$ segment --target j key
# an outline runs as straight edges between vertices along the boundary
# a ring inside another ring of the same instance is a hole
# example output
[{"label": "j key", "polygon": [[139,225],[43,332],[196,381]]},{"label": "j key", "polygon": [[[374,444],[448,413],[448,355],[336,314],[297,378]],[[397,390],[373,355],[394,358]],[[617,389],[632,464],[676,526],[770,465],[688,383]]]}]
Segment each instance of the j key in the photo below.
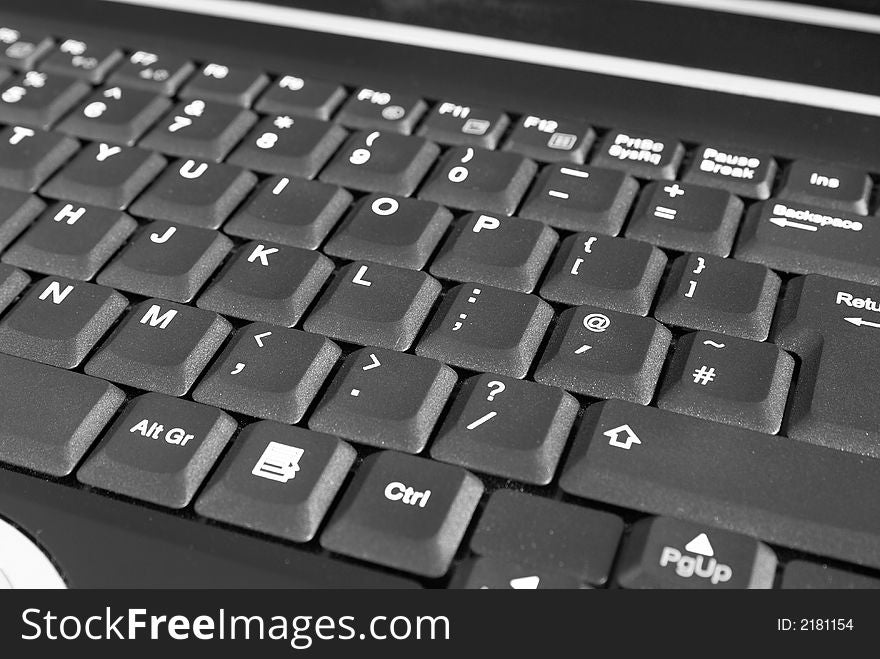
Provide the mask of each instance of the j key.
[{"label": "j key", "polygon": [[747,214],[735,251],[735,258],[761,264],[775,269],[801,274],[820,274],[875,285],[880,284],[880,250],[875,249],[880,242],[880,222],[836,211],[828,211],[804,204],[771,200],[752,206]]},{"label": "j key", "polygon": [[268,242],[252,241],[241,247],[235,256],[211,285],[200,297],[197,303],[199,307],[235,317],[290,327],[296,324],[310,305],[333,270],[333,263],[320,253]]},{"label": "j key", "polygon": [[641,240],[664,247],[680,251],[700,251],[725,257],[730,253],[743,209],[743,201],[723,190],[695,185],[682,185],[675,183],[654,182],[645,187],[626,230],[626,237]]},{"label": "j key", "polygon": [[284,75],[276,79],[271,86],[267,88],[255,105],[257,111],[269,114],[287,114],[324,120],[328,120],[334,111],[345,98],[346,94],[344,88],[336,83],[290,75]]},{"label": "j key", "polygon": [[38,272],[84,280],[90,280],[138,226],[130,216],[118,211],[93,206],[68,203],[62,201],[48,208],[11,248],[3,254],[2,261],[7,263]]},{"label": "j key", "polygon": [[416,123],[426,110],[428,105],[420,98],[409,94],[394,93],[366,88],[359,88],[341,108],[336,119],[346,126],[366,130],[378,130],[401,133],[407,135],[411,134]]},{"label": "j key", "polygon": [[422,451],[456,381],[456,374],[451,368],[431,359],[374,348],[364,348],[349,355],[309,420],[310,429],[340,436],[358,443],[417,454]]},{"label": "j key", "polygon": [[880,288],[847,282],[816,275],[795,278],[789,283],[782,301],[774,334],[775,343],[800,358],[800,366],[786,423],[786,433],[789,437],[880,458],[880,382],[876,376],[880,365]]},{"label": "j key", "polygon": [[112,73],[109,80],[110,84],[118,84],[147,91],[171,95],[175,93],[178,88],[194,69],[193,64],[185,58],[169,53],[157,53],[140,50],[133,53]]},{"label": "j key", "polygon": [[188,505],[235,430],[236,422],[220,410],[199,404],[154,393],[148,393],[131,400],[95,451],[77,472],[77,478],[82,483],[178,510]]},{"label": "j key", "polygon": [[253,173],[231,165],[202,162],[191,160],[179,160],[172,163],[153,184],[130,208],[133,214],[155,220],[167,220],[210,229],[217,229],[247,195],[256,183],[257,177]]},{"label": "j key", "polygon": [[486,557],[478,557],[462,562],[458,567],[455,575],[449,587],[456,589],[578,589],[584,587],[577,579],[568,574],[544,569],[536,570],[530,567],[526,567],[501,559]]},{"label": "j key", "polygon": [[147,134],[141,142],[141,146],[176,156],[197,158],[206,160],[219,161],[236,145],[256,121],[257,117],[253,112],[231,105],[196,99],[181,102],[170,111],[160,123]]},{"label": "j key", "polygon": [[484,489],[477,478],[460,468],[394,452],[383,451],[366,458],[321,537],[321,545],[331,551],[429,577],[439,577],[446,573]]},{"label": "j key", "polygon": [[251,416],[292,424],[300,421],[341,353],[340,347],[323,337],[292,329],[284,329],[262,323],[253,323],[240,330],[192,394],[194,400]]},{"label": "j key", "polygon": [[368,132],[362,131],[351,135],[321,175],[321,180],[351,188],[372,192],[386,192],[403,196],[410,196],[433,163],[439,153],[439,147],[421,138],[404,136],[389,132]]},{"label": "j key", "polygon": [[867,172],[843,165],[818,161],[798,160],[790,164],[786,170],[779,194],[781,198],[829,209],[863,215],[867,214],[872,182]]},{"label": "j key", "polygon": [[434,203],[401,197],[372,194],[360,200],[326,245],[324,251],[330,255],[352,260],[361,259],[418,270],[425,265],[452,219],[452,214],[445,208]]},{"label": "j key", "polygon": [[261,239],[307,249],[316,249],[350,205],[352,197],[350,193],[339,187],[315,181],[275,176],[264,180],[249,199],[240,207],[224,226],[224,231],[230,235],[251,239]]},{"label": "j key", "polygon": [[15,27],[5,25],[0,28],[0,66],[7,66],[20,69],[30,69],[34,67],[35,62],[47,52],[53,46],[53,41],[48,35],[20,30]]},{"label": "j key", "polygon": [[513,213],[526,190],[537,168],[534,162],[511,152],[496,152],[470,147],[456,147],[448,151],[422,187],[418,197],[448,206],[468,210],[482,210],[509,215]]},{"label": "j key", "polygon": [[79,143],[74,139],[54,133],[36,130],[22,126],[9,126],[0,133],[0,185],[7,188],[29,191],[34,191],[78,149]]},{"label": "j key", "polygon": [[595,138],[595,133],[589,125],[580,120],[565,118],[547,118],[531,115],[527,115],[522,118],[514,128],[503,146],[503,150],[516,152],[535,160],[547,162],[564,162],[580,164],[584,162],[588,150]]},{"label": "j key", "polygon": [[102,380],[10,356],[0,354],[0,381],[4,394],[0,399],[0,461],[53,476],[64,476],[71,473],[79,461],[125,400],[125,394],[116,387]]},{"label": "j key", "polygon": [[110,288],[63,278],[51,277],[37,282],[0,323],[0,352],[13,355],[63,368],[73,368],[79,365],[91,349],[127,307],[127,299]]},{"label": "j key", "polygon": [[655,517],[641,520],[633,526],[617,562],[615,580],[620,587],[634,589],[772,589],[777,563],[776,556],[768,546],[750,537],[670,517]]},{"label": "j key", "polygon": [[781,280],[776,274],[764,267],[709,255],[684,255],[677,258],[672,264],[669,275],[662,289],[655,313],[656,319],[669,325],[694,329],[703,329],[763,342],[768,336]]},{"label": "j key", "polygon": [[37,197],[26,192],[0,188],[0,250],[4,250],[45,208],[45,203]]},{"label": "j key", "polygon": [[190,302],[232,248],[232,242],[218,232],[160,221],[145,225],[140,232],[98,276],[98,283],[145,296],[165,298],[179,302]]},{"label": "j key", "polygon": [[670,331],[653,319],[585,306],[568,309],[561,314],[548,344],[535,371],[535,381],[598,398],[616,398],[646,405],[651,401],[671,339]]},{"label": "j key", "polygon": [[663,409],[771,434],[777,433],[780,429],[794,366],[793,358],[773,344],[751,341],[703,331],[685,335],[679,341],[660,388],[657,406]]},{"label": "j key", "polygon": [[55,73],[79,78],[94,84],[101,82],[107,74],[123,57],[122,52],[109,44],[91,41],[87,42],[74,39],[67,39],[61,43],[40,62],[40,69],[50,73]]},{"label": "j key", "polygon": [[470,542],[471,549],[479,555],[504,559],[569,575],[582,583],[601,585],[608,581],[613,560],[623,531],[623,521],[615,515],[508,490],[499,490],[492,494],[485,508]]},{"label": "j key", "polygon": [[350,446],[334,437],[299,428],[266,421],[262,421],[246,426],[196,502],[194,510],[202,516],[296,542],[306,542],[314,538],[322,520],[345,479],[355,458],[355,452]]},{"label": "j key", "polygon": [[588,408],[559,482],[563,490],[575,496],[724,528],[769,542],[864,565],[880,568],[880,489],[874,461],[845,451],[822,447],[620,401],[607,401]]},{"label": "j key", "polygon": [[102,140],[117,144],[131,145],[167,111],[172,104],[167,98],[147,91],[116,86],[107,86],[85,99],[79,107],[59,123],[58,130],[87,139]]},{"label": "j key", "polygon": [[101,142],[95,142],[84,148],[51,179],[40,189],[41,195],[122,210],[156,177],[166,164],[166,160],[158,154],[135,147],[123,147]]},{"label": "j key", "polygon": [[32,70],[3,82],[0,94],[0,121],[9,124],[18,124],[34,128],[47,129],[92,89],[84,82],[75,78],[62,75],[39,72]]},{"label": "j key", "polygon": [[417,133],[430,140],[444,144],[482,147],[493,150],[510,121],[508,116],[502,111],[490,108],[466,106],[447,101],[440,101],[427,116]]},{"label": "j key", "polygon": [[463,284],[449,290],[415,350],[417,354],[471,370],[493,372],[520,379],[524,378],[542,340],[553,314],[551,306],[536,296],[481,285]]},{"label": "j key", "polygon": [[257,95],[269,82],[268,77],[260,71],[246,68],[211,62],[206,64],[188,80],[179,93],[179,98],[190,99],[202,99],[222,102],[245,107],[249,107]]},{"label": "j key", "polygon": [[0,312],[7,308],[27,286],[30,282],[30,277],[19,269],[6,264],[0,264]]},{"label": "j key", "polygon": [[380,264],[355,261],[338,272],[304,323],[304,329],[342,341],[403,351],[411,346],[441,290],[440,282],[424,273]]},{"label": "j key", "polygon": [[788,562],[783,573],[781,588],[798,590],[809,589],[880,589],[880,579],[869,577],[820,564],[797,560]]},{"label": "j key", "polygon": [[551,165],[543,169],[519,213],[522,217],[539,221],[554,227],[572,231],[593,230],[610,235],[618,235],[638,191],[638,182],[626,173],[615,170],[589,166],[573,167],[561,165]]},{"label": "j key", "polygon": [[770,196],[777,169],[776,162],[770,154],[713,145],[701,145],[696,151],[690,165],[684,174],[683,181],[724,189],[733,194],[751,198],[766,199]]},{"label": "j key", "polygon": [[226,320],[210,312],[156,299],[148,299],[131,310],[121,324],[85,366],[85,373],[137,388],[180,396],[186,393],[230,332],[231,326]]},{"label": "j key", "polygon": [[550,483],[578,411],[578,403],[572,396],[559,389],[490,374],[469,377],[462,387],[431,448],[431,458],[489,474],[537,485],[545,485]]},{"label": "j key", "polygon": [[647,315],[667,261],[665,254],[658,249],[644,242],[604,236],[592,233],[581,233],[567,237],[562,243],[541,287],[541,296],[549,300],[570,305],[588,304],[614,310],[643,316]]},{"label": "j key", "polygon": [[599,166],[621,169],[639,178],[673,180],[684,155],[684,148],[678,140],[664,135],[648,135],[636,132],[609,131],[598,146],[592,158],[591,163]]},{"label": "j key", "polygon": [[309,178],[313,178],[342,142],[346,134],[344,129],[337,125],[309,118],[296,118],[286,115],[279,115],[274,117],[267,117],[257,124],[243,141],[227,159],[228,163],[263,172]]}]

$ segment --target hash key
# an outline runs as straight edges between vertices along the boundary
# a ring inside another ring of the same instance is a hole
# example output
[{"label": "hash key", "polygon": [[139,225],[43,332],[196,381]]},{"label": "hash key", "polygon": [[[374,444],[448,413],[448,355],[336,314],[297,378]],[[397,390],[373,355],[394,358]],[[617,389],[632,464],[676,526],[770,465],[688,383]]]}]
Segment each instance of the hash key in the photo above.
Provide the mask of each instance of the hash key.
[{"label": "hash key", "polygon": [[101,140],[117,144],[132,146],[139,137],[159,119],[172,104],[168,99],[160,95],[141,90],[124,88],[117,86],[107,86],[85,99],[78,108],[58,124],[58,130],[86,139]]},{"label": "hash key", "polygon": [[509,123],[509,117],[499,110],[487,108],[463,106],[449,101],[442,101],[435,105],[418,130],[418,134],[430,140],[445,144],[483,147],[489,149],[495,149],[500,138]]},{"label": "hash key", "polygon": [[4,82],[0,94],[0,122],[27,126],[47,130],[91,90],[88,84],[75,78],[31,70]]},{"label": "hash key", "polygon": [[43,182],[78,150],[80,144],[74,139],[58,134],[21,126],[9,126],[0,132],[0,186],[23,191],[35,191]]},{"label": "hash key", "polygon": [[198,98],[223,102],[246,107],[250,106],[256,96],[268,83],[268,77],[260,71],[211,62],[206,64],[192,76],[178,94],[179,98],[188,99]]}]

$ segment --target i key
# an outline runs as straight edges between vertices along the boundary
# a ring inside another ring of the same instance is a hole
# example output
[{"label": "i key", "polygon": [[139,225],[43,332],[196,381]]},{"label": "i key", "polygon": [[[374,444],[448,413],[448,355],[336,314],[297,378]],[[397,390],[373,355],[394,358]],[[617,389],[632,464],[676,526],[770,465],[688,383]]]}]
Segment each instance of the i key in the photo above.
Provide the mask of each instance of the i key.
[{"label": "i key", "polygon": [[659,135],[646,135],[642,133],[629,131],[625,132],[613,130],[607,133],[596,149],[591,162],[596,165],[624,170],[639,178],[648,179],[661,179],[670,180],[674,178],[684,155],[684,148],[677,139]]},{"label": "i key", "polygon": [[378,130],[401,133],[407,135],[411,134],[416,123],[428,107],[421,98],[412,95],[389,92],[362,87],[357,90],[340,109],[336,119],[344,125],[363,130]]},{"label": "i key", "polygon": [[418,130],[418,134],[436,142],[453,145],[475,146],[491,149],[495,149],[500,138],[510,121],[505,113],[495,109],[462,105],[448,101],[442,101],[435,105]]},{"label": "i key", "polygon": [[192,76],[179,93],[179,98],[190,99],[198,98],[228,103],[245,107],[249,107],[257,95],[268,83],[268,77],[260,71],[241,67],[231,66],[214,62],[204,64],[202,69]]},{"label": "i key", "polygon": [[106,43],[73,39],[67,39],[62,42],[40,62],[41,70],[75,77],[94,84],[100,83],[108,72],[112,68],[123,58],[120,50]]},{"label": "i key", "polygon": [[10,126],[0,132],[0,186],[23,191],[34,191],[56,170],[78,150],[80,143],[69,137],[21,126]]},{"label": "i key", "polygon": [[194,65],[185,58],[171,53],[159,53],[139,50],[132,53],[111,75],[109,79],[110,84],[124,86],[171,96],[194,69]]},{"label": "i key", "polygon": [[279,77],[261,96],[254,107],[258,112],[269,114],[290,114],[294,116],[309,117],[326,121],[346,96],[345,89],[336,83],[291,75],[285,75]]},{"label": "i key", "polygon": [[515,126],[503,146],[503,150],[516,152],[538,161],[547,162],[556,162],[583,163],[587,152],[595,138],[595,131],[583,121],[567,118],[552,118],[527,115]]},{"label": "i key", "polygon": [[79,107],[59,123],[58,130],[88,139],[106,141],[111,143],[132,146],[139,137],[159,119],[172,104],[168,99],[160,95],[141,90],[124,88],[117,86],[107,86],[85,99]]},{"label": "i key", "polygon": [[87,83],[72,77],[35,71],[31,70],[4,82],[0,94],[0,122],[47,130],[64,114],[92,89]]},{"label": "i key", "polygon": [[434,360],[377,348],[364,348],[349,355],[309,419],[310,429],[340,436],[358,443],[412,453],[420,453],[427,444],[431,432],[458,378],[452,369]]}]

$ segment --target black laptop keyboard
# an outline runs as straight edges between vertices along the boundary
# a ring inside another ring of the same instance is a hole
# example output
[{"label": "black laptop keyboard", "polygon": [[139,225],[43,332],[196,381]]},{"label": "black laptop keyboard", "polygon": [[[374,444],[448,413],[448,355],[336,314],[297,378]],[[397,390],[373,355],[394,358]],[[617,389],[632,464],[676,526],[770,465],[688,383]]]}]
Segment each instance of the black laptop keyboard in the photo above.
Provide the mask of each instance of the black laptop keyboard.
[{"label": "black laptop keyboard", "polygon": [[214,525],[325,557],[427,584],[478,587],[783,587],[875,585],[880,561],[880,378],[880,228],[875,174],[840,163],[795,161],[718,142],[694,144],[628,126],[593,126],[587,117],[531,116],[528,107],[495,108],[277,71],[262,71],[15,30],[0,29],[0,460],[14,469]]}]

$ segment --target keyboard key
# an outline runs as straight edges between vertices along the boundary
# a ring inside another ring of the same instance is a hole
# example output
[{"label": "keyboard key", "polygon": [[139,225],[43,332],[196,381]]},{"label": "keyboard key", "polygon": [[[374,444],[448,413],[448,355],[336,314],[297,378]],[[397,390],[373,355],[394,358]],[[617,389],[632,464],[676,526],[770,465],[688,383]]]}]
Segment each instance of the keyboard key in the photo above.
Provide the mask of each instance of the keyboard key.
[{"label": "keyboard key", "polygon": [[470,210],[481,210],[508,215],[513,213],[537,169],[534,162],[510,152],[496,152],[470,147],[456,147],[448,150],[420,190],[419,198],[455,208]]},{"label": "keyboard key", "polygon": [[138,225],[130,216],[118,211],[93,206],[68,203],[60,201],[43,212],[37,220],[2,257],[3,262],[45,274],[56,275],[83,280],[90,280],[127,239]]},{"label": "keyboard key", "polygon": [[191,77],[179,93],[179,97],[185,99],[202,99],[223,102],[248,108],[262,89],[269,83],[268,76],[257,70],[211,62],[206,64]]},{"label": "keyboard key", "polygon": [[56,46],[40,63],[40,69],[50,73],[54,73],[79,78],[94,84],[100,83],[111,69],[123,58],[122,52],[116,48],[106,43],[91,41],[87,42],[75,39],[66,39]]},{"label": "keyboard key", "polygon": [[491,374],[483,374],[466,379],[431,447],[431,458],[497,476],[537,485],[546,485],[550,483],[579,409],[577,401],[564,391],[530,382],[517,380]]},{"label": "keyboard key", "polygon": [[623,521],[615,515],[509,490],[499,490],[492,494],[484,510],[470,542],[471,549],[479,555],[509,560],[536,568],[544,568],[576,578],[579,582],[595,585],[605,585],[610,575],[611,567],[623,530]]},{"label": "keyboard key", "polygon": [[98,140],[130,146],[167,111],[172,103],[163,96],[142,90],[125,88],[118,86],[106,86],[101,90],[95,92],[83,101],[79,107],[59,123],[57,130],[87,139]]},{"label": "keyboard key", "polygon": [[533,115],[528,115],[523,117],[511,132],[504,145],[503,150],[516,152],[534,160],[546,162],[563,162],[579,164],[584,162],[587,152],[595,138],[595,133],[591,127],[583,121],[567,118],[546,118]]},{"label": "keyboard key", "polygon": [[593,230],[610,235],[618,235],[638,191],[638,182],[626,173],[614,170],[588,166],[573,167],[558,165],[544,167],[518,214],[522,217],[539,221],[554,227],[571,231]]},{"label": "keyboard key", "polygon": [[751,198],[766,199],[770,196],[777,169],[776,162],[770,154],[739,149],[732,147],[704,145],[699,146],[683,177],[684,181],[723,189],[733,194]]},{"label": "keyboard key", "polygon": [[94,346],[111,327],[127,306],[127,300],[117,292],[102,286],[58,277],[50,277],[37,282],[19,302],[0,320],[0,352],[63,368],[73,368],[79,365]]},{"label": "keyboard key", "polygon": [[0,312],[7,308],[27,286],[30,282],[30,277],[19,269],[6,264],[0,264]]},{"label": "keyboard key", "polygon": [[232,247],[232,242],[219,232],[160,221],[147,223],[140,232],[106,267],[98,277],[98,283],[148,297],[158,297],[179,302],[190,302],[223,260]]},{"label": "keyboard key", "polygon": [[224,226],[224,233],[250,239],[260,239],[312,250],[317,248],[350,205],[352,198],[350,193],[339,187],[315,181],[276,176],[265,179],[250,198],[241,206]]},{"label": "keyboard key", "polygon": [[217,229],[247,195],[256,183],[257,177],[252,173],[234,166],[188,160],[177,160],[171,165],[130,208],[133,214],[151,219],[178,222],[204,228]]},{"label": "keyboard key", "polygon": [[25,192],[0,188],[0,251],[4,250],[45,208],[45,203],[37,197]]},{"label": "keyboard key", "polygon": [[440,283],[425,273],[379,264],[356,261],[339,270],[304,323],[304,329],[342,341],[403,351],[410,347],[441,291]]},{"label": "keyboard key", "polygon": [[420,126],[418,134],[432,141],[452,145],[475,146],[490,149],[495,149],[510,120],[504,112],[496,109],[461,105],[448,101],[441,101],[435,105]]},{"label": "keyboard key", "polygon": [[292,424],[300,421],[341,353],[340,348],[326,338],[297,330],[280,328],[262,323],[255,323],[242,327],[192,394],[194,400],[251,416]]},{"label": "keyboard key", "polygon": [[158,53],[139,50],[132,53],[111,75],[109,79],[109,84],[116,84],[162,94],[169,96],[174,94],[185,79],[191,74],[195,67],[192,63],[185,58],[171,53]]},{"label": "keyboard key", "polygon": [[0,123],[17,124],[33,128],[48,129],[64,114],[78,103],[91,89],[87,84],[75,78],[62,75],[44,73],[31,70],[3,82],[0,94]]},{"label": "keyboard key", "polygon": [[781,198],[829,209],[865,215],[868,213],[868,205],[872,184],[867,172],[839,164],[807,160],[796,160],[787,167],[779,192]]},{"label": "keyboard key", "polygon": [[823,565],[800,560],[788,562],[785,567],[780,588],[785,589],[835,589],[839,590],[862,589],[880,589],[880,579],[870,577]]},{"label": "keyboard key", "polygon": [[247,426],[238,437],[195,504],[196,513],[209,518],[296,542],[306,542],[314,538],[321,522],[347,475],[356,455],[351,447],[334,437],[268,421],[262,421]]},{"label": "keyboard key", "polygon": [[651,401],[671,339],[670,331],[653,319],[585,306],[565,310],[560,316],[535,372],[535,381],[598,398],[616,398],[646,405]]},{"label": "keyboard key", "polygon": [[242,246],[216,279],[197,301],[199,307],[235,317],[290,327],[296,325],[333,271],[333,263],[320,253],[268,242],[253,241]]},{"label": "keyboard key", "polygon": [[181,396],[186,393],[230,332],[231,326],[226,320],[211,312],[157,299],[148,299],[132,309],[120,325],[85,365],[85,373],[141,389],[160,392],[175,396]]},{"label": "keyboard key", "polygon": [[77,479],[84,484],[175,509],[186,507],[236,429],[235,421],[220,410],[199,404],[154,393],[149,393],[131,400],[96,450],[77,472]]},{"label": "keyboard key", "polygon": [[446,209],[433,203],[402,197],[374,194],[361,198],[324,247],[324,252],[329,255],[351,260],[362,259],[417,270],[423,268],[452,220],[452,214]]},{"label": "keyboard key", "polygon": [[771,434],[777,433],[780,429],[794,366],[792,357],[772,344],[752,341],[702,331],[685,335],[678,342],[660,388],[657,406],[663,409]]},{"label": "keyboard key", "polygon": [[743,209],[742,200],[722,190],[689,184],[654,182],[645,187],[626,230],[626,237],[644,241],[678,251],[699,251],[725,257],[730,253]]},{"label": "keyboard key", "polygon": [[60,477],[70,474],[102,430],[125,400],[125,394],[116,387],[102,380],[10,356],[0,354],[0,388],[3,392],[0,402],[0,461],[42,473]]},{"label": "keyboard key", "polygon": [[428,107],[421,98],[408,94],[375,90],[361,87],[351,96],[341,108],[336,118],[340,123],[353,128],[367,130],[378,130],[401,133],[407,135],[411,134],[416,123]]},{"label": "keyboard key", "polygon": [[600,166],[621,169],[639,178],[672,180],[676,177],[676,173],[684,155],[684,148],[678,140],[666,136],[645,134],[637,132],[609,131],[597,147],[592,158],[592,164]]},{"label": "keyboard key", "polygon": [[477,478],[460,468],[394,452],[382,452],[367,456],[321,537],[321,546],[331,551],[428,577],[439,577],[446,573],[481,496],[483,487]]},{"label": "keyboard key", "polygon": [[0,28],[0,66],[6,66],[21,69],[32,69],[36,61],[46,53],[54,45],[51,37],[46,34],[27,31],[22,31],[15,27],[5,25]]},{"label": "keyboard key", "polygon": [[638,589],[772,589],[777,563],[776,556],[768,546],[750,537],[670,517],[655,517],[638,521],[632,528],[616,565],[616,582],[621,588]]},{"label": "keyboard key", "polygon": [[269,114],[291,114],[295,116],[309,117],[327,121],[346,96],[345,88],[335,83],[292,75],[285,75],[277,78],[265,91],[255,105],[257,111]]},{"label": "keyboard key", "polygon": [[21,126],[9,126],[0,133],[0,183],[3,187],[26,191],[34,191],[56,170],[78,150],[79,144],[76,140],[62,135],[40,131]]},{"label": "keyboard key", "polygon": [[528,293],[533,290],[558,240],[556,232],[541,223],[510,217],[496,217],[480,213],[472,213],[462,218],[443,244],[430,269],[431,274],[441,278],[464,282],[475,282]]},{"label": "keyboard key", "polygon": [[675,259],[662,289],[654,315],[660,321],[669,325],[694,329],[702,329],[759,341],[767,339],[780,286],[780,278],[765,267],[709,255],[686,254]]},{"label": "keyboard key", "polygon": [[564,492],[583,498],[723,528],[772,543],[873,567],[880,567],[880,490],[873,461],[850,453],[716,423],[619,401],[608,401],[591,406],[584,417],[559,483]]},{"label": "keyboard key", "polygon": [[566,573],[552,571],[545,569],[536,570],[503,560],[489,557],[478,557],[463,561],[458,567],[449,588],[456,589],[578,589],[584,587],[577,579]]},{"label": "keyboard key", "polygon": [[419,453],[424,449],[434,426],[458,378],[453,370],[437,361],[377,348],[364,348],[349,355],[311,416],[308,426],[313,430],[334,434],[358,443],[412,453]]}]

